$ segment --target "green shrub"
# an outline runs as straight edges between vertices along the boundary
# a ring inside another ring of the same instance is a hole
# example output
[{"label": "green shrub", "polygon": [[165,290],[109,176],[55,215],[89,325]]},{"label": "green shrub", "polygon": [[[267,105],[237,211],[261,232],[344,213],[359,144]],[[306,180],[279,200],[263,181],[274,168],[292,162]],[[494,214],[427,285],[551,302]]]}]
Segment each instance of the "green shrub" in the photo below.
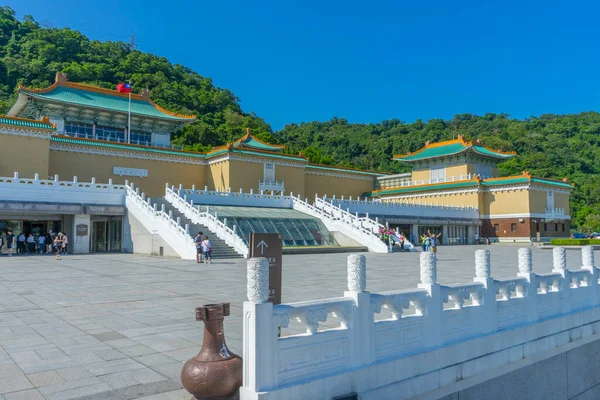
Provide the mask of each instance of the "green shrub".
[{"label": "green shrub", "polygon": [[600,244],[600,239],[552,239],[550,244],[557,246],[571,246],[592,245],[596,245]]}]

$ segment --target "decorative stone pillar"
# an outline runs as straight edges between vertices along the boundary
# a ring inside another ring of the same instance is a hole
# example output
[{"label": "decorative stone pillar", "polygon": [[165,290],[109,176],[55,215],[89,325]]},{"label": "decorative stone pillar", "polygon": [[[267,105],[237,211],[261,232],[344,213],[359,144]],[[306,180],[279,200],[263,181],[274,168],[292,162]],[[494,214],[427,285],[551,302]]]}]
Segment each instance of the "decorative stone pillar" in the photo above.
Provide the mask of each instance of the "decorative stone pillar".
[{"label": "decorative stone pillar", "polygon": [[223,324],[224,317],[230,315],[230,306],[228,302],[219,304],[211,304],[196,308],[196,320],[205,322],[203,344],[201,350],[197,355],[186,362],[181,372],[181,381],[186,390],[199,400],[217,399],[221,400],[238,398],[238,390],[242,383],[242,359],[229,351],[226,345]]},{"label": "decorative stone pillar", "polygon": [[594,252],[593,246],[583,246],[581,250],[582,250],[582,268],[585,269],[591,270],[595,267]]},{"label": "decorative stone pillar", "polygon": [[256,304],[267,303],[269,296],[269,263],[267,259],[263,257],[258,258],[250,258],[247,263],[247,295],[248,301]]},{"label": "decorative stone pillar", "polygon": [[487,250],[481,249],[475,251],[475,269],[476,277],[472,280],[483,285],[483,289],[477,291],[473,295],[473,302],[484,308],[484,318],[479,323],[483,328],[485,333],[493,332],[497,330],[497,318],[496,293],[494,281],[491,277],[491,269],[490,252]]},{"label": "decorative stone pillar", "polygon": [[352,292],[364,292],[366,289],[366,257],[361,254],[352,254],[348,256],[347,263],[347,280],[348,290]]},{"label": "decorative stone pillar", "polygon": [[531,249],[527,248],[519,248],[518,251],[518,268],[519,274],[532,274],[532,253]]},{"label": "decorative stone pillar", "polygon": [[475,250],[476,270],[476,277],[479,278],[486,278],[484,279],[490,278],[491,274],[490,256],[490,252],[487,250]]},{"label": "decorative stone pillar", "polygon": [[420,255],[420,277],[421,283],[426,284],[435,284],[437,280],[437,273],[436,254],[432,252],[421,252]]},{"label": "decorative stone pillar", "polygon": [[553,248],[553,271],[556,272],[562,272],[566,270],[566,249],[562,247],[557,247]]}]

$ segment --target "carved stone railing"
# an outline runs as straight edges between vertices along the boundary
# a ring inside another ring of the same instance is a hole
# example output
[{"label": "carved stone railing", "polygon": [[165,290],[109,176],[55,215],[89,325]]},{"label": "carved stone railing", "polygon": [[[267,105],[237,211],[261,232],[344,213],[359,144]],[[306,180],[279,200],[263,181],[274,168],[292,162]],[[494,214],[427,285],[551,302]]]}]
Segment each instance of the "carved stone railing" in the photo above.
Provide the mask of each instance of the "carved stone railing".
[{"label": "carved stone railing", "polygon": [[392,202],[386,202],[379,199],[370,200],[366,198],[363,200],[359,197],[355,199],[351,196],[346,198],[342,195],[339,199],[334,196],[330,198],[324,196],[323,200],[330,202],[335,206],[342,205],[342,209],[346,205],[364,205],[373,206],[375,205],[385,207],[389,210],[393,210],[394,208],[403,209],[412,209],[413,211],[421,209],[430,209],[443,211],[456,210],[454,211],[474,210],[478,210],[478,207],[474,207],[461,205],[447,204],[421,203],[417,204],[404,201]]},{"label": "carved stone railing", "polygon": [[147,197],[132,184],[126,186],[126,205],[129,212],[150,232],[156,232],[182,259],[195,259],[196,255],[195,243],[190,235],[188,225],[182,226],[179,218],[175,219],[173,217],[172,212],[166,213],[164,203],[159,211],[156,203],[152,203],[151,198]]},{"label": "carved stone railing", "polygon": [[64,203],[77,203],[111,205],[123,205],[126,191],[126,185],[122,185],[114,184],[111,178],[107,183],[98,183],[95,178],[91,178],[91,182],[79,182],[77,175],[70,181],[61,181],[56,174],[53,179],[40,179],[39,174],[35,174],[33,179],[19,177],[18,171],[11,177],[0,177],[0,200],[19,201],[27,202],[38,201]]},{"label": "carved stone railing", "polygon": [[173,187],[169,188],[167,183],[165,190],[165,199],[170,203],[186,217],[191,220],[194,224],[200,224],[205,226],[219,238],[233,248],[236,252],[244,257],[248,257],[249,253],[249,249],[242,238],[238,235],[236,227],[230,228],[209,212],[202,212],[194,205],[193,201],[188,201],[185,194],[182,198],[180,192]]},{"label": "carved stone railing", "polygon": [[361,218],[348,212],[335,207],[319,198],[315,196],[315,203],[312,205],[298,196],[292,198],[292,203],[294,209],[320,219],[330,231],[340,231],[340,232],[361,244],[367,246],[370,251],[381,253],[387,253],[389,250],[386,244],[382,242],[379,236],[379,228],[384,229],[385,227],[377,222],[365,217]]},{"label": "carved stone railing", "polygon": [[[600,329],[598,282],[599,273],[591,247],[583,247],[582,252],[582,268],[570,271],[566,267],[566,252],[564,248],[553,248],[553,273],[536,275],[532,270],[532,253],[530,248],[519,249],[518,277],[495,281],[491,276],[490,252],[478,249],[475,253],[475,277],[473,283],[443,286],[438,284],[435,253],[425,252],[420,254],[420,283],[417,289],[372,293],[366,292],[366,264],[364,255],[351,255],[348,259],[348,289],[341,298],[277,305],[268,302],[268,261],[258,258],[248,260],[248,301],[244,303],[244,382],[241,391],[241,399],[288,398],[316,393],[324,399],[356,391],[353,377],[361,377],[361,393],[369,393],[399,383],[411,385],[409,380],[444,374],[444,380],[427,380],[432,384],[411,386],[410,396],[415,396],[475,374],[480,374],[523,358],[536,357],[537,353],[563,344]],[[453,367],[465,363],[465,369],[454,377]],[[302,328],[286,335],[294,321]],[[340,323],[330,324],[331,315]],[[407,391],[400,398],[410,398]],[[541,326],[529,329],[534,323]]]}]

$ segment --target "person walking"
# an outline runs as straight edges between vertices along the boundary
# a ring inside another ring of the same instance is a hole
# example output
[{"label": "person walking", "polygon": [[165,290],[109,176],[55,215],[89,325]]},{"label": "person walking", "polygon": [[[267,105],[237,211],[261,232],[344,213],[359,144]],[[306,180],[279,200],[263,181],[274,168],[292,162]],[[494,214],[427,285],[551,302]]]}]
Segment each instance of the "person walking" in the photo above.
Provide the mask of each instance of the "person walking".
[{"label": "person walking", "polygon": [[4,244],[4,238],[0,232],[0,257],[2,254],[2,248]]},{"label": "person walking", "polygon": [[50,253],[52,252],[53,244],[53,237],[51,232],[48,232],[45,239],[46,249],[45,253],[50,252]]},{"label": "person walking", "polygon": [[69,244],[67,235],[66,234],[62,234],[62,254],[66,255],[68,254],[67,249],[68,251],[68,244]]},{"label": "person walking", "polygon": [[56,260],[61,260],[62,243],[62,237],[60,233],[54,238],[54,245],[56,253]]},{"label": "person walking", "polygon": [[424,246],[424,251],[430,251],[431,249],[431,238],[429,234],[426,234],[423,242]]},{"label": "person walking", "polygon": [[204,260],[206,264],[210,264],[212,263],[211,254],[212,247],[210,242],[207,236],[204,236],[204,240],[201,243],[203,252]]},{"label": "person walking", "polygon": [[203,248],[202,244],[203,240],[203,232],[199,232],[194,240],[196,248],[197,253],[196,254],[197,263],[201,263],[204,261],[202,260],[203,254]]},{"label": "person walking", "polygon": [[45,243],[46,237],[42,234],[40,234],[38,238],[39,252],[39,254],[45,254],[46,252],[46,247]]},{"label": "person walking", "polygon": [[9,229],[7,232],[6,241],[7,245],[8,255],[10,258],[12,255],[13,248],[14,242],[14,233],[13,235],[12,230]]},{"label": "person walking", "polygon": [[36,246],[35,245],[35,239],[32,233],[29,233],[28,237],[27,238],[27,250],[29,254],[34,254]]}]

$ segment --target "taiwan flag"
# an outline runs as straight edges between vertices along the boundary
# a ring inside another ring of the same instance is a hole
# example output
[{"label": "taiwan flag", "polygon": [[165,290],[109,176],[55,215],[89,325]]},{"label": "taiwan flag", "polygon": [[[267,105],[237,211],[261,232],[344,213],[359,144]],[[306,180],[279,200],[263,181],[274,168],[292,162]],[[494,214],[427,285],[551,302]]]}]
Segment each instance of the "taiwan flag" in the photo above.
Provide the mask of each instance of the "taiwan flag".
[{"label": "taiwan flag", "polygon": [[130,83],[120,83],[117,85],[117,89],[118,93],[130,93],[131,91],[131,87]]}]

